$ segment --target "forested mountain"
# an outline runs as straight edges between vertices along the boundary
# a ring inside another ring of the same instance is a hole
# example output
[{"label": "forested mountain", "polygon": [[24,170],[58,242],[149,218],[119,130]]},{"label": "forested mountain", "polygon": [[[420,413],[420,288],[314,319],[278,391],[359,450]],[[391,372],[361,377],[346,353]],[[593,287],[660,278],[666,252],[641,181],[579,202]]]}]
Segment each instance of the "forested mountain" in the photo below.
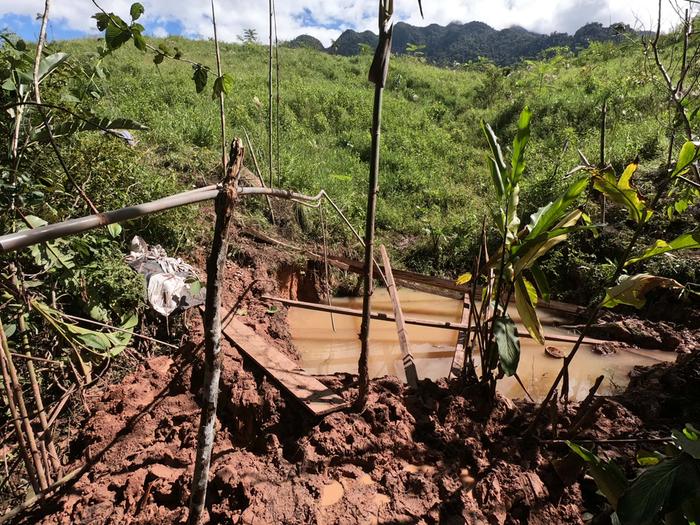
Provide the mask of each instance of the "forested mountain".
[{"label": "forested mountain", "polygon": [[[439,64],[465,63],[485,57],[500,65],[514,64],[524,58],[534,58],[543,50],[556,46],[566,46],[572,49],[586,48],[591,41],[614,41],[622,39],[622,34],[632,32],[631,28],[618,23],[605,28],[601,23],[590,23],[583,26],[572,35],[556,32],[548,35],[532,32],[518,26],[497,30],[482,22],[454,23],[444,26],[432,24],[423,28],[400,22],[394,26],[392,50],[395,54],[415,53],[416,47],[429,61]],[[346,29],[326,51],[332,54],[350,56],[360,54],[363,44],[373,48],[377,45],[378,36],[370,31],[358,32]],[[311,47],[317,49],[324,49],[322,43],[310,35],[303,35],[290,42],[291,47]]]}]

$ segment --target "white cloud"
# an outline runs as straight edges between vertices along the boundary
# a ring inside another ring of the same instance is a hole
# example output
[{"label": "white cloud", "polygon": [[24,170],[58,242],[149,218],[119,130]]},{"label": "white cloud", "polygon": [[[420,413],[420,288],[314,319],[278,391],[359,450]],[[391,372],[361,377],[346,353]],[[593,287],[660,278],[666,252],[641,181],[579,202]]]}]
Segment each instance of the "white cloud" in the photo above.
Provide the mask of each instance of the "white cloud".
[{"label": "white cloud", "polygon": [[152,29],[152,33],[154,37],[159,38],[163,38],[168,36],[169,34],[168,30],[165,27],[161,26],[157,26]]},{"label": "white cloud", "polygon": [[[657,0],[422,0],[426,19],[420,19],[417,0],[395,0],[396,20],[403,20],[416,25],[446,24],[452,21],[466,22],[477,19],[497,28],[519,25],[528,29],[546,33],[557,31],[572,32],[587,22],[596,21],[606,24],[622,21],[638,27],[651,28],[656,20]],[[377,0],[277,0],[277,25],[280,39],[290,39],[302,33],[312,34],[327,45],[346,28],[376,30]],[[142,21],[154,34],[165,32],[167,22],[178,21],[188,36],[207,37],[212,35],[209,1],[205,0],[141,0],[147,10]],[[217,21],[220,38],[225,41],[235,41],[245,28],[255,28],[261,37],[268,34],[267,2],[244,0],[217,0]],[[90,18],[97,10],[90,0],[54,0],[51,15],[54,26],[94,34],[94,21]],[[43,0],[1,0],[0,15],[15,14],[34,16],[43,10]],[[102,7],[127,17],[131,0],[103,0]],[[664,0],[663,26],[667,28],[677,21],[677,16]]]}]

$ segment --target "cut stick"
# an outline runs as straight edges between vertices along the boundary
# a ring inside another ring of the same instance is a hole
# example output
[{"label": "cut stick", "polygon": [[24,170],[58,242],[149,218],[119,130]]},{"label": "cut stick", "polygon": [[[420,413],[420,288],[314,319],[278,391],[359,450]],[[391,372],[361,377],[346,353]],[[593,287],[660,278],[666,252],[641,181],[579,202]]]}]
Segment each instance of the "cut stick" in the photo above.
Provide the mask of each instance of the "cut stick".
[{"label": "cut stick", "polygon": [[408,340],[403,313],[401,307],[400,300],[394,280],[389,258],[388,254],[383,243],[380,248],[388,290],[392,302],[397,329],[397,333],[407,382],[410,387],[417,388],[418,377],[416,368]]}]

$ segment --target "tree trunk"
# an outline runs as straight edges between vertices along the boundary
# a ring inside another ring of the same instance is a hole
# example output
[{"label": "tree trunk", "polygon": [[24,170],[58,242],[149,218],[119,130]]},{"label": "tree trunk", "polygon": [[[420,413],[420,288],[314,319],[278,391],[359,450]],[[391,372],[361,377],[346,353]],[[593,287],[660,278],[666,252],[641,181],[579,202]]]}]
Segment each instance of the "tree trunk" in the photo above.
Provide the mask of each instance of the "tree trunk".
[{"label": "tree trunk", "polygon": [[221,294],[228,244],[228,232],[233,213],[233,205],[236,199],[236,188],[244,151],[241,140],[237,138],[232,144],[226,174],[224,178],[223,187],[215,201],[216,221],[211,252],[207,261],[207,282],[204,320],[205,338],[205,367],[202,400],[202,411],[198,435],[197,451],[193,478],[188,525],[197,525],[202,517],[206,494],[211,456],[215,435],[215,425],[221,364],[221,350],[220,346],[221,334]]}]

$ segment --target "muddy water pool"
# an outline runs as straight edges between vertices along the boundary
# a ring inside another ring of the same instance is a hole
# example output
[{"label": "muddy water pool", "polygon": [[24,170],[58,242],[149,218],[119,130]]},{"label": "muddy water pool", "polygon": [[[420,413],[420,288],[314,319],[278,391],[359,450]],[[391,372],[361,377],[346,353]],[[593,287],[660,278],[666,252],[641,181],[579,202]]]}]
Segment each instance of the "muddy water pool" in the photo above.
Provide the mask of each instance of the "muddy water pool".
[{"label": "muddy water pool", "polygon": [[[302,356],[301,366],[313,374],[331,374],[337,372],[356,373],[360,347],[359,336],[361,318],[334,314],[332,323],[330,314],[290,307],[289,318],[293,341]],[[603,356],[593,352],[590,346],[583,345],[573,361],[570,371],[570,392],[573,399],[583,399],[596,377],[602,374],[606,377],[598,393],[606,395],[624,387],[629,382],[629,373],[635,365],[650,365],[663,361],[675,361],[675,354],[670,352],[640,350],[619,352],[613,355]],[[447,376],[457,338],[457,331],[408,325],[407,332],[419,377],[435,379]],[[537,399],[543,399],[563,362],[545,354],[544,347],[531,339],[521,338],[521,355],[518,374],[531,395]],[[372,320],[370,341],[369,370],[372,377],[392,375],[405,379],[395,322]],[[460,322],[462,305],[460,301],[407,289],[399,289],[403,313],[407,317]],[[549,310],[539,310],[539,315],[546,333],[576,335],[557,326],[567,321]],[[386,289],[377,289],[373,295],[372,311],[392,314],[391,300]],[[512,398],[525,398],[523,391],[514,378],[506,378],[498,383],[500,393]],[[361,309],[362,298],[333,298],[333,305]],[[554,346],[567,353],[573,347],[572,343],[548,342],[547,346]],[[511,316],[518,323],[518,313],[513,309]]]}]

